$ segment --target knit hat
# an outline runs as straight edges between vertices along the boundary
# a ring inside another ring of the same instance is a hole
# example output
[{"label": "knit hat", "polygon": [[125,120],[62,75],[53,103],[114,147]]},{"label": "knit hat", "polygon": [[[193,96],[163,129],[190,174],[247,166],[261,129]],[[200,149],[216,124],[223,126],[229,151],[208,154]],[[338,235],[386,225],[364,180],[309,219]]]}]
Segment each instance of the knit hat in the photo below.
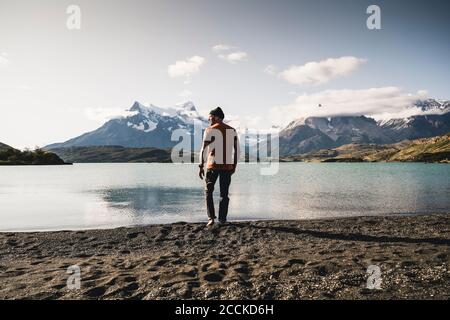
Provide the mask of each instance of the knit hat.
[{"label": "knit hat", "polygon": [[212,115],[216,116],[222,119],[226,118],[225,117],[224,113],[220,107],[218,107],[216,108],[212,110],[211,110],[209,114]]}]

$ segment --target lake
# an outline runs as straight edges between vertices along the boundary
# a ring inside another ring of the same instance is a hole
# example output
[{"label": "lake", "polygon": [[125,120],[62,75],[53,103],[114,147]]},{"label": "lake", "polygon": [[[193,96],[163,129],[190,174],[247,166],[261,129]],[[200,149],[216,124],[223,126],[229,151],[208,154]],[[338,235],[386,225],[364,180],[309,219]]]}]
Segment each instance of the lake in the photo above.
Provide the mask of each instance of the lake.
[{"label": "lake", "polygon": [[[85,229],[178,222],[198,222],[207,220],[203,192],[204,182],[198,178],[198,166],[191,164],[128,164],[76,164],[72,166],[24,166],[0,167],[0,231],[63,230]],[[230,192],[229,220],[290,219],[311,219],[327,217],[398,214],[450,213],[450,164],[396,163],[280,163],[279,172],[274,175],[265,176],[260,174],[260,164],[240,164],[236,173],[233,177]],[[219,197],[217,183],[215,192],[216,210]]]}]

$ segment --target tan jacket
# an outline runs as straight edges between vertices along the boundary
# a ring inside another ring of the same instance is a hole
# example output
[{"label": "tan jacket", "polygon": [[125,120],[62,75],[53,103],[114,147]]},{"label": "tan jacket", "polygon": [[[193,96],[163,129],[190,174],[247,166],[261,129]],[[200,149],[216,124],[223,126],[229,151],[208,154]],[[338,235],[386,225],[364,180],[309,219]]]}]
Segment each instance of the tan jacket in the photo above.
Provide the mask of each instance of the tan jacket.
[{"label": "tan jacket", "polygon": [[210,126],[205,130],[202,150],[200,155],[201,159],[200,160],[203,165],[204,161],[204,153],[206,150],[207,157],[206,164],[208,169],[229,170],[233,170],[239,156],[239,142],[236,130],[232,127],[222,122]]}]

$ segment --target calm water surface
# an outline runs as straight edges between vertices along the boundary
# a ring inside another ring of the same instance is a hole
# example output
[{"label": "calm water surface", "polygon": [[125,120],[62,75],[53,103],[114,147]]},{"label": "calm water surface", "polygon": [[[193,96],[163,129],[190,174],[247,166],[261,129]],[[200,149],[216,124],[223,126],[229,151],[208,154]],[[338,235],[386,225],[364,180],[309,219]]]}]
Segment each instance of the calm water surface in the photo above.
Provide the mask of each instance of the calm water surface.
[{"label": "calm water surface", "polygon": [[[184,221],[193,222],[206,220],[205,206],[203,196],[203,182],[197,177],[197,165],[151,164],[76,164],[72,166],[28,166],[0,167],[0,231],[51,230],[100,228]],[[346,216],[397,214],[450,213],[450,165],[441,164],[361,163],[281,163],[277,175],[265,176],[260,174],[261,165],[241,164],[231,181],[229,220],[278,219],[305,219]]]}]

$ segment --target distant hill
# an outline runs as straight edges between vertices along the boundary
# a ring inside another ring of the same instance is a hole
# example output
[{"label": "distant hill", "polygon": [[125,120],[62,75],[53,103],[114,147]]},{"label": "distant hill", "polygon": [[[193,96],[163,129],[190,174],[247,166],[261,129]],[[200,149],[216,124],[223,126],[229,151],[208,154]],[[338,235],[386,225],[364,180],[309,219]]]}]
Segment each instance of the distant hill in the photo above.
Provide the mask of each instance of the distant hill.
[{"label": "distant hill", "polygon": [[15,149],[10,146],[0,142],[0,151],[6,150],[9,149]]},{"label": "distant hill", "polygon": [[55,153],[65,161],[76,163],[112,163],[135,162],[162,162],[164,163],[171,162],[171,151],[166,149],[148,148],[128,148],[121,146],[92,146],[88,147],[78,147],[58,148],[50,149],[50,151]]},{"label": "distant hill", "polygon": [[0,165],[58,165],[71,164],[65,162],[54,153],[43,150],[38,148],[32,151],[30,150],[21,151],[8,146],[1,143],[0,148]]},{"label": "distant hill", "polygon": [[324,162],[371,162],[384,161],[391,162],[395,161],[406,162],[450,162],[450,133],[445,135],[431,138],[416,139],[411,141],[407,140],[398,143],[385,145],[371,144],[348,144],[332,149],[325,149],[301,155],[283,157],[280,161],[301,161]]}]

